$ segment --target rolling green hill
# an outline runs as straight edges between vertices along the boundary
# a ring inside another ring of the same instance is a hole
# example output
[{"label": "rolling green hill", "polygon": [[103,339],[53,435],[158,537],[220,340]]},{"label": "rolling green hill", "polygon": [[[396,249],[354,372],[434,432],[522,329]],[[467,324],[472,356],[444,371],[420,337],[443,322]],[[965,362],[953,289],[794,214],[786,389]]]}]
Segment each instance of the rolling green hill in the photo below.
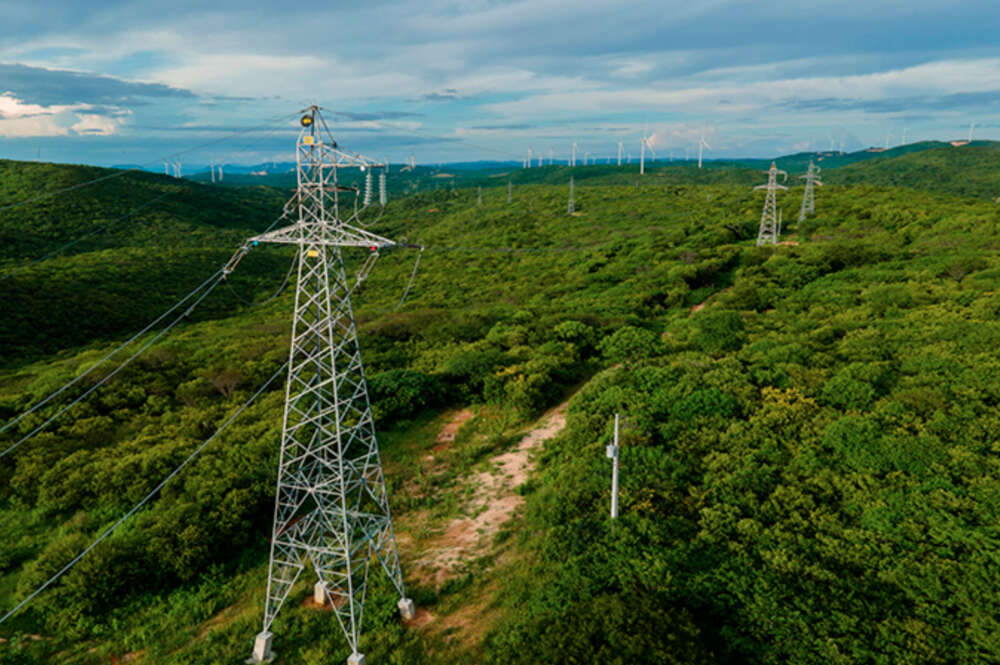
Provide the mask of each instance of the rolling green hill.
[{"label": "rolling green hill", "polygon": [[[1000,659],[998,449],[1000,310],[1000,212],[988,201],[898,188],[831,185],[817,192],[817,216],[787,227],[779,248],[753,246],[763,195],[740,183],[688,184],[650,174],[657,186],[613,185],[595,165],[592,178],[578,178],[577,215],[566,215],[565,173],[533,173],[559,183],[518,185],[509,205],[505,188],[487,188],[481,208],[474,189],[430,191],[393,201],[372,231],[426,246],[406,301],[399,305],[414,265],[413,251],[387,251],[354,298],[404,571],[421,616],[406,628],[394,616],[394,598],[384,583],[372,589],[363,645],[369,663],[827,663],[982,663]],[[243,659],[260,624],[283,392],[276,385],[131,522],[0,630],[0,663],[215,663]],[[206,303],[213,316],[182,326],[69,414],[0,462],[0,611],[10,607],[134,504],[279,367],[287,355],[291,295],[268,300],[288,257],[263,247],[246,256],[239,305],[220,289]],[[59,353],[12,358],[0,375],[0,419],[13,417],[95,361],[126,333],[146,323],[145,312],[124,312],[117,328],[77,335],[78,302],[32,301],[26,294],[17,306],[43,319]],[[125,259],[149,248],[125,243],[80,254],[92,263],[88,281],[74,280],[81,296],[116,311],[103,294],[123,280],[115,261],[152,293],[161,274],[171,284],[207,277],[244,228],[234,223],[200,235],[204,267],[167,251],[156,263]],[[303,583],[274,625],[278,664],[342,662],[348,653],[330,614],[306,602],[312,586]],[[482,485],[565,400],[566,428],[532,452],[536,469],[492,499],[514,507],[511,518],[461,544],[456,526],[479,523]],[[621,518],[608,524],[609,466],[604,454],[615,412],[623,413]],[[206,200],[192,214],[203,220],[248,191],[190,186]],[[59,257],[23,272],[26,293],[58,272]],[[39,413],[0,437],[0,448],[40,422]],[[270,210],[264,202],[246,233],[277,216],[280,196]],[[778,200],[792,220],[803,190],[795,188]]]},{"label": "rolling green hill", "polygon": [[824,179],[832,184],[847,184],[864,183],[885,187],[902,187],[993,200],[1000,197],[1000,144],[995,142],[977,141],[972,144],[956,148],[949,146],[905,155],[889,160],[875,160],[852,164],[839,169],[822,173]]},{"label": "rolling green hill", "polygon": [[[44,352],[51,352],[128,331],[137,321],[151,320],[219,267],[248,236],[266,227],[277,217],[287,196],[269,188],[215,189],[159,175],[39,163],[0,161],[0,310],[0,363],[15,363]],[[234,276],[230,287],[238,292],[266,283],[281,282],[250,270]],[[232,310],[235,297],[228,304],[218,303],[198,312],[198,316],[216,316]],[[282,270],[274,261],[266,269]],[[66,325],[66,316],[72,316],[72,325]],[[81,186],[98,179],[95,185]]]},{"label": "rolling green hill", "polygon": [[[694,161],[649,160],[647,169],[651,175],[656,175],[661,180],[649,180],[638,177],[638,158],[632,163],[625,165],[595,164],[570,168],[564,165],[540,166],[526,169],[510,164],[506,165],[484,164],[480,169],[468,164],[458,168],[417,166],[413,171],[402,171],[396,164],[388,182],[390,196],[408,195],[423,191],[475,187],[506,187],[508,180],[515,185],[534,184],[566,184],[570,177],[593,184],[638,186],[668,184],[757,184],[761,178],[759,172],[769,169],[771,159],[706,160],[703,169],[698,169]],[[826,152],[785,155],[776,158],[777,166],[794,175],[805,172],[811,160],[826,170],[862,162],[882,163],[897,157],[945,147],[946,143],[935,141],[924,141],[884,150],[864,150],[851,153]],[[241,187],[263,185],[284,189],[294,189],[296,183],[294,171],[263,175],[231,174],[216,186]],[[191,180],[203,183],[211,181],[208,173],[189,175]],[[357,187],[364,183],[359,174],[347,180]],[[987,141],[978,141],[974,145],[993,145]]]}]

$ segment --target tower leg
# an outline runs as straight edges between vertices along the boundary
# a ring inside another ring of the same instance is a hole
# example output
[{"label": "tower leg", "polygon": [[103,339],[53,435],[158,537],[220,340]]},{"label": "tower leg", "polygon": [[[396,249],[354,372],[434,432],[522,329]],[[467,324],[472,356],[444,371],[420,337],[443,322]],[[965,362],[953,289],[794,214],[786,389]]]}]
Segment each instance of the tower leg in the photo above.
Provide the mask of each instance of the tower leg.
[{"label": "tower leg", "polygon": [[406,598],[402,598],[398,601],[397,606],[399,609],[402,620],[412,620],[415,616],[415,608],[412,599]]},{"label": "tower leg", "polygon": [[275,654],[271,651],[271,646],[273,634],[268,631],[264,631],[256,635],[253,649],[251,657],[245,661],[249,664],[267,663],[274,659]]},{"label": "tower leg", "polygon": [[366,660],[364,655],[356,652],[350,655],[347,661],[347,665],[366,665]]},{"label": "tower leg", "polygon": [[314,602],[318,605],[322,606],[326,604],[327,598],[327,587],[325,581],[318,581],[314,586]]}]

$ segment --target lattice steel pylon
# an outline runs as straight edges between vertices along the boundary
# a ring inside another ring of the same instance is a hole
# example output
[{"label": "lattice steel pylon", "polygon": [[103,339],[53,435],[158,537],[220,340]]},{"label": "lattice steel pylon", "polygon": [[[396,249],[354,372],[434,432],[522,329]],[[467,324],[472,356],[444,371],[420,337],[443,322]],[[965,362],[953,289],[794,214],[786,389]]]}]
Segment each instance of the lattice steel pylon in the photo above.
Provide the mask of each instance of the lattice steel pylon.
[{"label": "lattice steel pylon", "polygon": [[773,162],[768,172],[768,183],[754,188],[756,190],[766,188],[767,192],[758,233],[757,246],[769,243],[777,244],[781,224],[776,204],[776,193],[778,189],[787,190],[786,186],[777,183],[777,175],[782,174],[787,181],[787,173],[776,168],[776,164]]},{"label": "lattice steel pylon", "polygon": [[[400,595],[399,608],[404,618],[413,618],[413,604],[405,594],[351,301],[351,291],[369,273],[381,249],[399,244],[344,222],[339,216],[341,194],[363,195],[358,189],[337,184],[338,169],[357,168],[370,173],[385,166],[365,157],[339,150],[316,106],[305,109],[297,142],[297,191],[285,210],[298,212],[293,224],[252,238],[252,242],[296,245],[298,274],[273,525],[266,604],[262,631],[256,637],[250,663],[266,662],[272,658],[270,626],[307,564],[316,573],[316,598],[330,603],[352,651],[348,665],[363,665],[365,657],[358,652],[370,563],[377,559]],[[341,248],[363,248],[370,252],[356,280],[348,279]]]},{"label": "lattice steel pylon", "polygon": [[806,219],[807,215],[815,214],[814,186],[823,184],[819,179],[820,168],[815,166],[812,160],[811,160],[806,174],[798,177],[805,180],[805,189],[798,217],[798,222],[802,222]]}]

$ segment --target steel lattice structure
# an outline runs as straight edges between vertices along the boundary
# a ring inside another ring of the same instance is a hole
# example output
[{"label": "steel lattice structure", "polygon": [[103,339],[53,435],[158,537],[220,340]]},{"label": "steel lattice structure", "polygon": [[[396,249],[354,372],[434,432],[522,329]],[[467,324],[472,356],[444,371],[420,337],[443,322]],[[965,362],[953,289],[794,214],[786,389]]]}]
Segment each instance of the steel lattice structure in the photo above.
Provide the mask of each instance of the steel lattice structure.
[{"label": "steel lattice structure", "polygon": [[782,174],[787,181],[787,172],[778,169],[773,161],[768,172],[768,183],[754,188],[755,190],[766,189],[767,192],[758,233],[757,246],[765,244],[777,244],[781,229],[781,223],[780,214],[776,205],[776,194],[778,189],[787,190],[786,186],[777,183],[777,174]]},{"label": "steel lattice structure", "polygon": [[[363,192],[337,184],[338,168],[357,168],[366,172],[366,184],[371,184],[371,171],[384,169],[384,164],[340,150],[328,131],[320,133],[318,123],[325,124],[317,106],[305,111],[297,144],[297,191],[285,211],[297,210],[297,220],[291,225],[253,238],[251,242],[285,244],[298,246],[298,274],[273,525],[266,605],[262,632],[257,635],[250,663],[271,660],[271,625],[303,570],[309,565],[317,578],[315,592],[318,600],[329,602],[352,650],[349,665],[365,663],[358,651],[370,565],[376,560],[400,594],[399,608],[405,619],[413,616],[413,605],[405,594],[351,301],[351,291],[369,272],[381,249],[399,244],[344,222],[338,217],[342,194],[370,197],[370,186]],[[349,280],[341,251],[350,247],[364,248],[370,253],[357,278]]]},{"label": "steel lattice structure", "polygon": [[805,180],[805,189],[798,217],[798,222],[804,221],[808,215],[815,213],[814,186],[823,184],[819,179],[820,168],[815,166],[812,160],[810,161],[807,173],[798,177]]}]

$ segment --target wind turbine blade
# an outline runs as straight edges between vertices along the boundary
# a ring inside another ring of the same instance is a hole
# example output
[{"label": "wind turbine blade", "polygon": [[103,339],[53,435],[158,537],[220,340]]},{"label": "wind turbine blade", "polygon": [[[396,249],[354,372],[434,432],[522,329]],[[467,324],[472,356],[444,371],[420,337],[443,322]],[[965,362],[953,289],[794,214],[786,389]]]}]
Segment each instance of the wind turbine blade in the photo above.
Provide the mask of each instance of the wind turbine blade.
[{"label": "wind turbine blade", "polygon": [[702,140],[703,146],[709,149],[713,149],[712,148],[706,141]]}]

